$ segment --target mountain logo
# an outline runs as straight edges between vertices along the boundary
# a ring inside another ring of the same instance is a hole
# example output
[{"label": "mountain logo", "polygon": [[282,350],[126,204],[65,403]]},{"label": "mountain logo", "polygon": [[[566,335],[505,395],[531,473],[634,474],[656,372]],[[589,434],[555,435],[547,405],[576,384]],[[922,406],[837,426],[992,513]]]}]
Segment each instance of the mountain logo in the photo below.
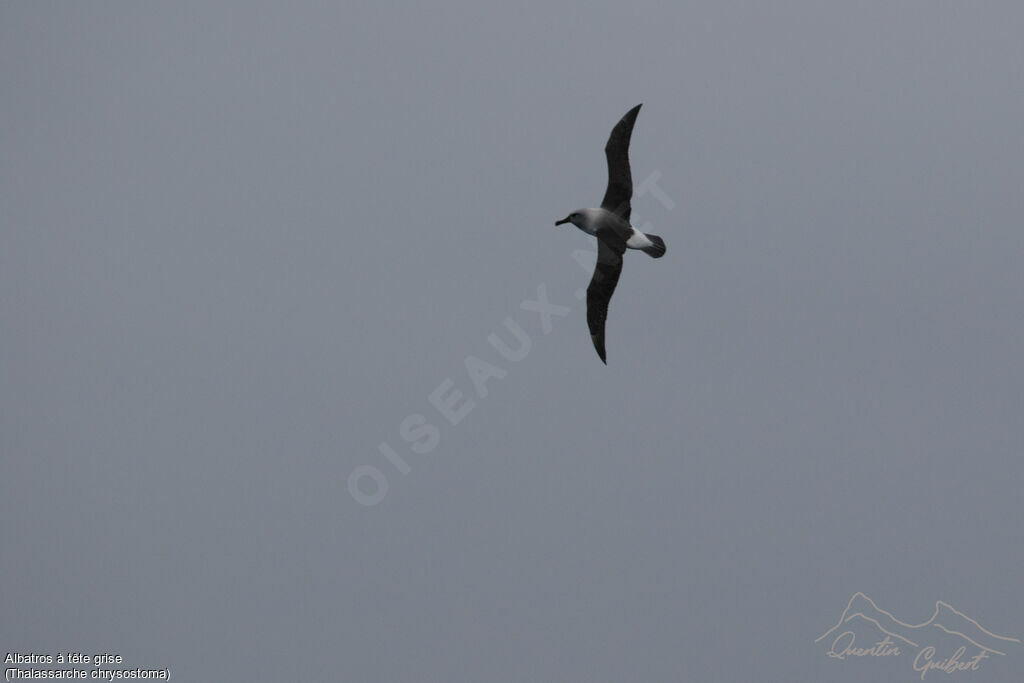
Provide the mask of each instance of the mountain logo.
[{"label": "mountain logo", "polygon": [[934,612],[927,621],[917,624],[906,623],[880,607],[864,593],[858,592],[852,596],[837,623],[815,639],[814,643],[821,643],[828,648],[825,653],[828,657],[841,660],[863,658],[899,658],[904,655],[911,655],[913,670],[920,673],[922,680],[931,670],[950,674],[979,670],[984,661],[992,657],[1003,657],[1021,644],[1019,639],[997,634],[985,628],[975,620],[943,601],[936,601]]}]

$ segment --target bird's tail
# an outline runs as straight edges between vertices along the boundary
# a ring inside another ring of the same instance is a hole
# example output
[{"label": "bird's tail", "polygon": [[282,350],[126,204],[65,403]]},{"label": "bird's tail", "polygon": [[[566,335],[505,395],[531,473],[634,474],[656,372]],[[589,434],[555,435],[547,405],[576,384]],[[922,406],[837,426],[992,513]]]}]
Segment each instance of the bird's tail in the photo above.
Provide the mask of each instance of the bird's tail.
[{"label": "bird's tail", "polygon": [[656,235],[650,234],[645,234],[652,244],[648,246],[642,247],[642,251],[654,258],[661,258],[666,252],[666,247],[662,238]]}]

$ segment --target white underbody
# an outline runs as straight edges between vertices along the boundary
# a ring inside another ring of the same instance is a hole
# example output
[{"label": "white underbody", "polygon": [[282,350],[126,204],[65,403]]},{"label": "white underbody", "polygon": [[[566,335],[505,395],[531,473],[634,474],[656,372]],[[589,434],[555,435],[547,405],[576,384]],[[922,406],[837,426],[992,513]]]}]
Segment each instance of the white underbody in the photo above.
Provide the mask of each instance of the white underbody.
[{"label": "white underbody", "polygon": [[653,243],[645,234],[634,227],[630,226],[633,232],[626,242],[626,247],[633,249],[641,249],[645,247],[653,246]]}]

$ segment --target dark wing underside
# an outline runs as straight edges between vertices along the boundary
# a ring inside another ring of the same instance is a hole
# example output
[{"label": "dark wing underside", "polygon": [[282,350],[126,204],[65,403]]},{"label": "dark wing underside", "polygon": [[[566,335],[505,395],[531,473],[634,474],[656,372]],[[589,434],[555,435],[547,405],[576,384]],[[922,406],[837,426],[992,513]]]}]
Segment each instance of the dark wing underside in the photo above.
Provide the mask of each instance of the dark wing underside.
[{"label": "dark wing underside", "polygon": [[625,243],[616,235],[603,235],[598,233],[598,255],[594,273],[587,291],[587,321],[594,346],[601,360],[606,364],[605,339],[605,324],[609,302],[617,284],[622,268],[622,255],[625,250]]},{"label": "dark wing underside", "polygon": [[633,188],[628,153],[631,136],[636,118],[642,105],[637,105],[623,116],[613,129],[605,148],[608,167],[608,185],[601,207],[617,214],[629,223],[631,208],[630,203]]}]

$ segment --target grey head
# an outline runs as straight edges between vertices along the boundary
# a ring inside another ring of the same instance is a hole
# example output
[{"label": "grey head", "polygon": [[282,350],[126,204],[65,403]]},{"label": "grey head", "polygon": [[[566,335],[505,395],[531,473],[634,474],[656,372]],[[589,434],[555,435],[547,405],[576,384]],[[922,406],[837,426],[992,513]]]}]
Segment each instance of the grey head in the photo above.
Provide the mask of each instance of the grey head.
[{"label": "grey head", "polygon": [[574,211],[564,218],[555,222],[555,226],[570,223],[587,233],[592,235],[596,234],[598,226],[600,225],[601,211],[598,209],[582,208]]},{"label": "grey head", "polygon": [[559,220],[555,221],[554,225],[557,226],[568,223],[571,223],[579,227],[579,223],[578,221],[582,220],[582,209],[573,212],[564,218]]}]

